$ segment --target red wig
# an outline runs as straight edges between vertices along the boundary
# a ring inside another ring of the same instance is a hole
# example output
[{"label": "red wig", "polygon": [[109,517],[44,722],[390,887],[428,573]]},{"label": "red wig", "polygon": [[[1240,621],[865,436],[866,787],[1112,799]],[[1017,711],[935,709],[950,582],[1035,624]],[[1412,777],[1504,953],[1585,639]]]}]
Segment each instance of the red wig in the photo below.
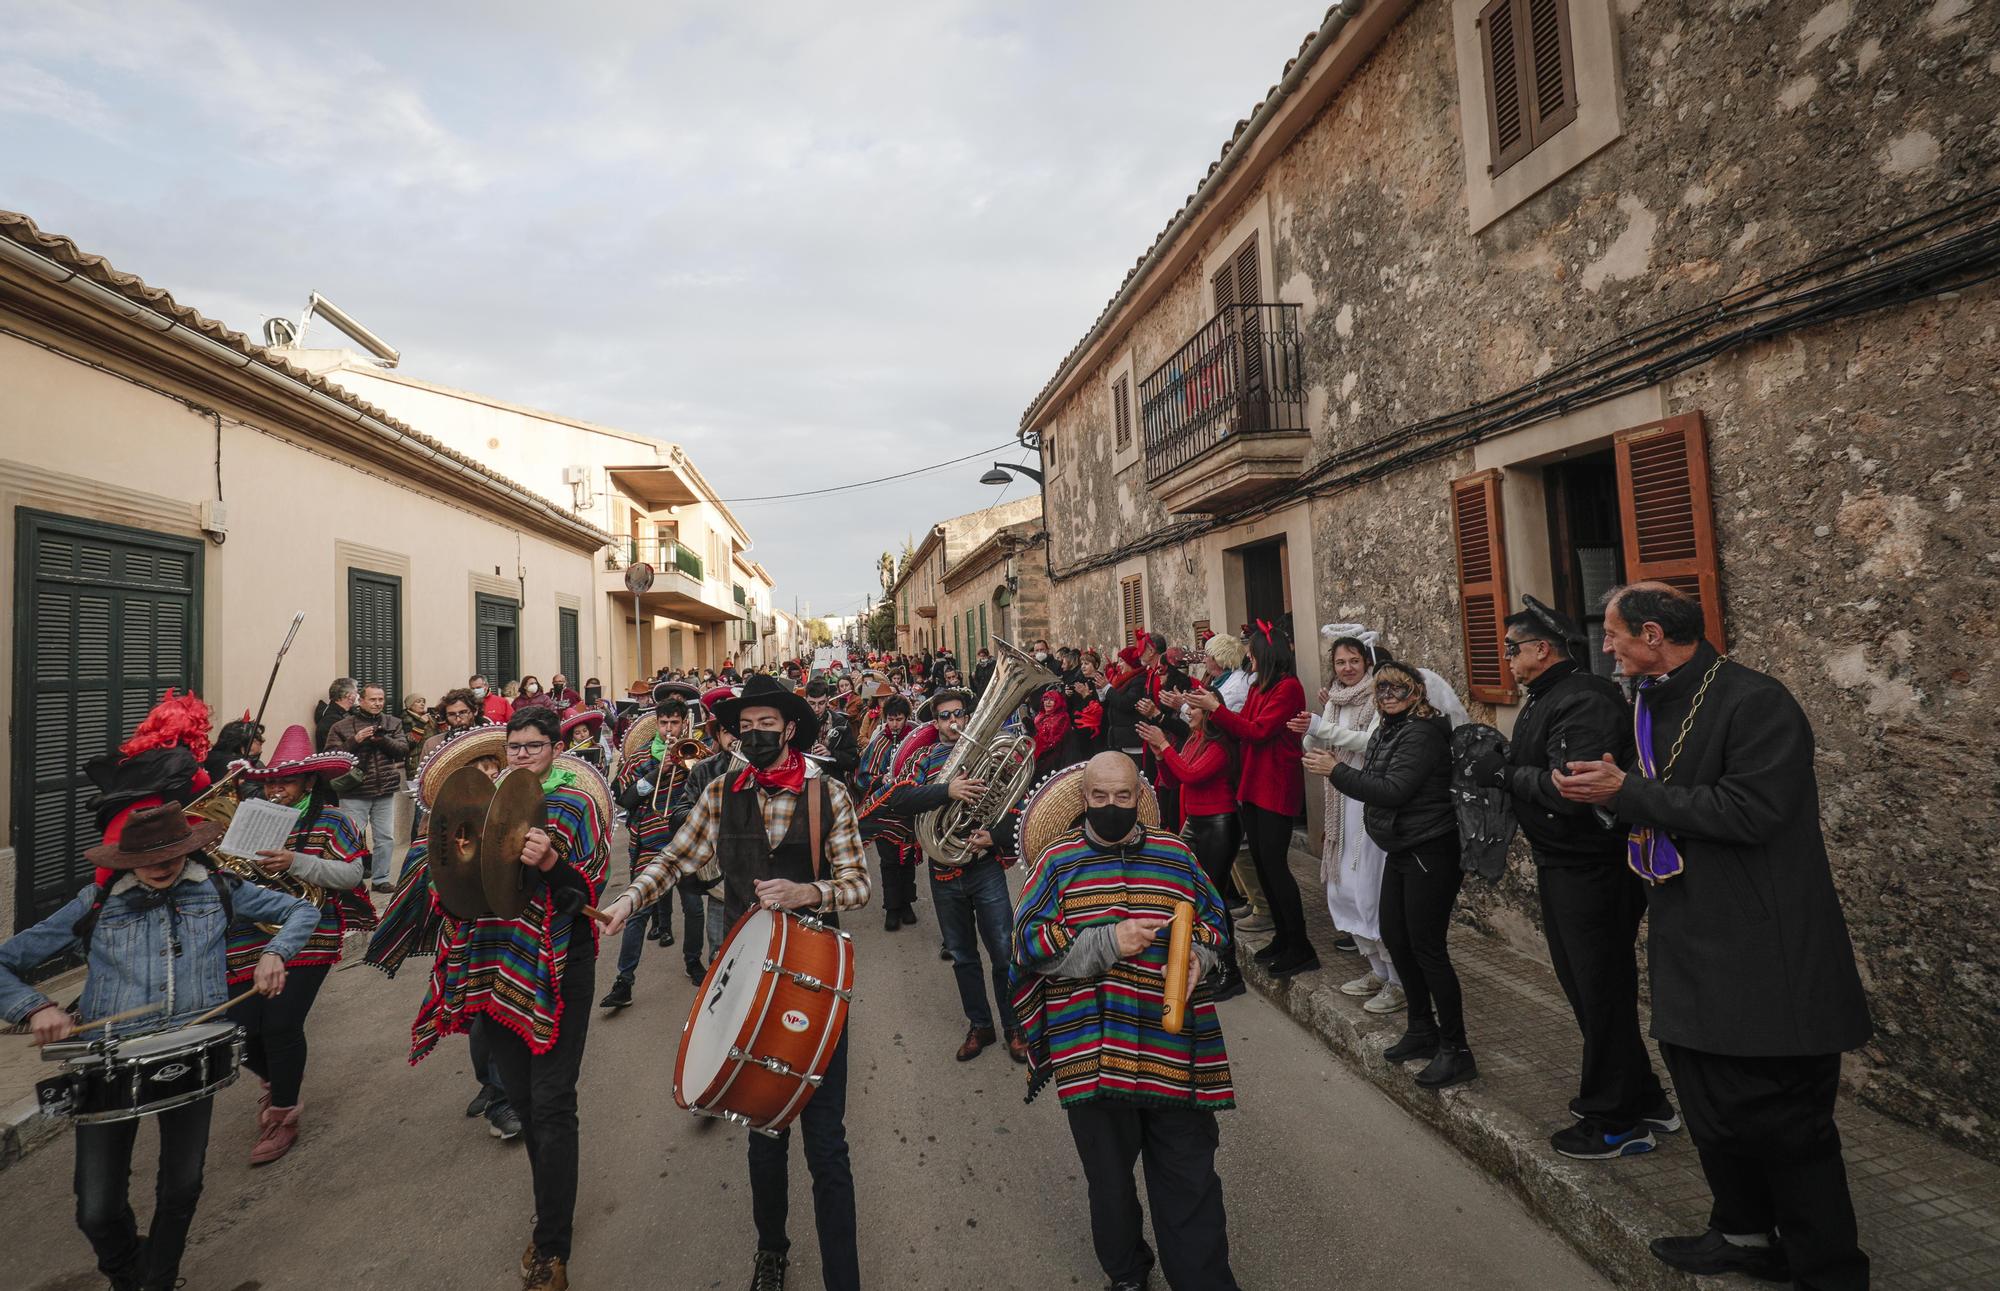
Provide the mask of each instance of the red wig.
[{"label": "red wig", "polygon": [[153,749],[184,745],[191,751],[197,763],[204,761],[210,749],[209,729],[212,717],[206,704],[193,693],[179,694],[170,687],[158,704],[151,710],[119,750],[121,757],[129,758]]}]

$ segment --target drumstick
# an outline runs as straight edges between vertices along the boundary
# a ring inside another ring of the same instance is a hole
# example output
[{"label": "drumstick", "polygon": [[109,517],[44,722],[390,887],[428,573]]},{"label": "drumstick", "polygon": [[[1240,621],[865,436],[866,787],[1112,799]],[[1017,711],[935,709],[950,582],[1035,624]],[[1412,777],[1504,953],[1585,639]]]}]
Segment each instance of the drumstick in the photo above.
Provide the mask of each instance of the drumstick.
[{"label": "drumstick", "polygon": [[[126,1010],[77,1026],[74,1030],[79,1033],[93,1028],[109,1026],[160,1011],[165,1006],[160,1001],[155,1003]],[[9,1034],[31,1034],[31,1029],[26,1020],[6,1028]]]},{"label": "drumstick", "polygon": [[175,1030],[184,1029],[205,1022],[241,1002],[258,993],[258,989],[254,986],[235,997],[191,1019]]},{"label": "drumstick", "polygon": [[1164,1029],[1170,1034],[1180,1034],[1185,1023],[1194,908],[1190,902],[1178,901],[1174,903],[1169,933],[1168,956],[1165,976]]}]

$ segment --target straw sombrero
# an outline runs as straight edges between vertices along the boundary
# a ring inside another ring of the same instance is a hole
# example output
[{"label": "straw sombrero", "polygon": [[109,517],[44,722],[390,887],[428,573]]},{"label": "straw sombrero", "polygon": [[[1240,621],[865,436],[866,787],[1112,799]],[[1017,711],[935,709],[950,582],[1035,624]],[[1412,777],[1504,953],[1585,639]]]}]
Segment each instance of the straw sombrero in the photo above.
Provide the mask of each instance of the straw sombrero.
[{"label": "straw sombrero", "polygon": [[621,745],[621,760],[632,759],[646,752],[658,734],[658,718],[654,713],[648,713],[633,724],[628,730]]},{"label": "straw sombrero", "polygon": [[615,823],[611,786],[601,771],[587,761],[573,754],[561,753],[555,759],[555,764],[576,773],[579,787],[593,799],[598,809],[600,825],[608,832]]},{"label": "straw sombrero", "polygon": [[[1051,846],[1078,826],[1084,811],[1082,779],[1087,763],[1077,763],[1051,773],[1029,792],[1022,805],[1019,823],[1019,857],[1028,863],[1031,878],[1041,858]],[[1160,829],[1162,813],[1153,787],[1144,776],[1140,775],[1139,821],[1148,829]]]},{"label": "straw sombrero", "polygon": [[447,737],[421,761],[416,776],[416,796],[419,804],[428,811],[436,801],[438,792],[451,775],[482,757],[490,757],[505,763],[506,728],[497,723],[473,727]]}]

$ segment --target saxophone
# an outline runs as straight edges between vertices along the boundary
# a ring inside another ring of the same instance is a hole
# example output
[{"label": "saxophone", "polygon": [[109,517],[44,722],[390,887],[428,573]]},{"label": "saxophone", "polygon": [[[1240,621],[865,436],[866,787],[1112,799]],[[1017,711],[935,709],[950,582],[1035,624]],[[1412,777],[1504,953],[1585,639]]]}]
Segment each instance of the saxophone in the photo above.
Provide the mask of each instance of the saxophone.
[{"label": "saxophone", "polygon": [[938,775],[941,783],[965,775],[985,782],[987,788],[978,799],[968,802],[953,801],[917,817],[916,834],[926,856],[936,865],[950,867],[968,864],[974,853],[967,840],[974,831],[992,828],[1028,789],[1034,770],[1033,732],[1025,728],[1010,734],[1003,727],[1032,692],[1060,683],[1058,677],[1033,657],[1007,641],[993,637],[997,666],[984,694]]}]

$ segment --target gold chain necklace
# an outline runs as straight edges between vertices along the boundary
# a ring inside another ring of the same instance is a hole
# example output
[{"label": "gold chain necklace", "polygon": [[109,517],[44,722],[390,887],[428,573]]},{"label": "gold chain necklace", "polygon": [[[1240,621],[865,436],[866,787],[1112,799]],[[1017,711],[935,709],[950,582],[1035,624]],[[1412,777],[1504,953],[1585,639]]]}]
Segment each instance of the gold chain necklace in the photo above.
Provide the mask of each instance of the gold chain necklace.
[{"label": "gold chain necklace", "polygon": [[1704,677],[1672,747],[1668,761],[1662,769],[1658,779],[1662,784],[1667,780],[1676,763],[1711,683],[1728,656],[1719,655]]}]

